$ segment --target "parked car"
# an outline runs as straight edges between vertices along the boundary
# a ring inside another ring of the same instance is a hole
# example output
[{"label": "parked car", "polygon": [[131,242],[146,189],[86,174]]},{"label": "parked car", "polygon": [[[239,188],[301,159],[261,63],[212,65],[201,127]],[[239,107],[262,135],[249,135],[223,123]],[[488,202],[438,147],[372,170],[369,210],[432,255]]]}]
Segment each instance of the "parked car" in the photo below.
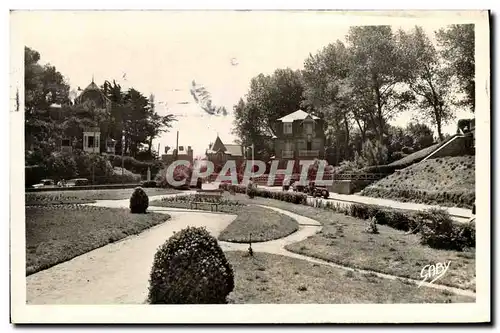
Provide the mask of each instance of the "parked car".
[{"label": "parked car", "polygon": [[322,197],[326,199],[330,198],[329,197],[329,193],[328,189],[324,186],[317,186],[313,183],[315,182],[311,182],[309,186],[305,189],[305,193],[314,197]]},{"label": "parked car", "polygon": [[42,179],[40,182],[40,183],[32,185],[33,188],[39,188],[56,187],[54,180],[50,179]]},{"label": "parked car", "polygon": [[66,186],[70,187],[79,186],[84,186],[89,185],[89,180],[85,178],[78,178],[74,179],[68,180]]},{"label": "parked car", "polygon": [[306,185],[302,184],[298,181],[296,181],[292,180],[291,183],[292,190],[295,192],[304,192],[306,188]]}]

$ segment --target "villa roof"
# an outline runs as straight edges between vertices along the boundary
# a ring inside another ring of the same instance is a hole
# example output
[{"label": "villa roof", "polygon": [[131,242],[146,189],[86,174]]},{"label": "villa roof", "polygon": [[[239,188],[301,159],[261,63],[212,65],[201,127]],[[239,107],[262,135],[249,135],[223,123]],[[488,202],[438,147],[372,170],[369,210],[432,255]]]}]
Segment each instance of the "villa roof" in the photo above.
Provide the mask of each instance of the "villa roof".
[{"label": "villa roof", "polygon": [[319,119],[319,118],[304,111],[299,109],[300,110],[298,110],[283,117],[276,120],[283,122],[292,122],[296,120],[304,120],[308,118],[315,120]]},{"label": "villa roof", "polygon": [[235,156],[243,156],[243,152],[242,145],[234,144],[224,144],[218,135],[211,149],[207,149],[206,152],[208,154],[214,154],[220,152],[222,152],[228,155]]},{"label": "villa roof", "polygon": [[228,154],[232,156],[243,156],[242,146],[241,145],[233,144],[227,144],[225,145],[226,149],[226,154]]},{"label": "villa roof", "polygon": [[80,90],[77,94],[75,101],[79,103],[81,101],[79,101],[85,93],[92,91],[98,91],[103,99],[107,102],[109,102],[109,98],[104,94],[97,84],[93,81],[83,90]]}]

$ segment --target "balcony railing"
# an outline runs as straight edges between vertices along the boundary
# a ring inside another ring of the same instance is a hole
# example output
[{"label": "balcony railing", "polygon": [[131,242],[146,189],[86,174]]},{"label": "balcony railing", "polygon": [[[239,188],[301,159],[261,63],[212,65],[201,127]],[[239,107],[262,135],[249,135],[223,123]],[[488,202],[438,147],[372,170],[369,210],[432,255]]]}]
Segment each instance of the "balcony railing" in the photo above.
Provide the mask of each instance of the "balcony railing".
[{"label": "balcony railing", "polygon": [[294,156],[294,152],[292,151],[283,150],[282,153],[282,158],[293,158]]},{"label": "balcony railing", "polygon": [[302,157],[319,157],[319,150],[299,150],[299,156]]}]

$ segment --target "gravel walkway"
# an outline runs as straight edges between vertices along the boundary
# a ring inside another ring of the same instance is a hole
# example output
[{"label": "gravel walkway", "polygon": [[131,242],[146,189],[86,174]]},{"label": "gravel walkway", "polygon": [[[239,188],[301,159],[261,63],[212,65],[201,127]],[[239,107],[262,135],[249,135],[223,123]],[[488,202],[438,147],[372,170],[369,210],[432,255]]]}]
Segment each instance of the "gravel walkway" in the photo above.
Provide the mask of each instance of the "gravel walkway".
[{"label": "gravel walkway", "polygon": [[149,275],[155,253],[158,247],[175,232],[189,226],[205,226],[212,235],[216,236],[232,222],[236,216],[223,214],[199,213],[195,214],[160,208],[156,209],[151,207],[151,211],[162,213],[168,213],[172,217],[166,223],[159,225],[139,234],[105,246],[89,252],[73,259],[27,277],[27,304],[140,304],[144,302],[147,296]]}]

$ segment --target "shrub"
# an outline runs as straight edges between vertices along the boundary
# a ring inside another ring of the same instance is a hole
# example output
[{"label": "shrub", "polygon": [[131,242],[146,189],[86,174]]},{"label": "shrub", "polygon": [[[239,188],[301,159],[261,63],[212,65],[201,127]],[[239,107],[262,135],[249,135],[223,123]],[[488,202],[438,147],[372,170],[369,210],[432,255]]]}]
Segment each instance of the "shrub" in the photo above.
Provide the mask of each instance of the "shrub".
[{"label": "shrub", "polygon": [[188,227],[170,237],[156,252],[150,275],[148,302],[152,304],[221,304],[226,303],[226,297],[234,288],[234,277],[232,269],[216,239],[209,234],[205,228]]},{"label": "shrub", "polygon": [[368,233],[374,234],[378,234],[379,233],[377,225],[377,216],[375,216],[371,218],[369,223],[366,229],[364,230]]},{"label": "shrub", "polygon": [[440,209],[433,208],[426,211],[422,211],[417,213],[420,223],[420,229],[421,243],[428,245],[434,248],[461,250],[463,249],[463,242],[459,238],[461,226],[455,226],[447,211]]},{"label": "shrub", "polygon": [[476,233],[475,226],[475,222],[473,219],[473,221],[459,225],[456,230],[457,235],[457,242],[462,250],[468,248],[475,248]]},{"label": "shrub", "polygon": [[143,181],[141,182],[141,186],[145,188],[155,188],[157,185],[156,181],[152,180],[148,181]]},{"label": "shrub", "polygon": [[254,198],[256,194],[256,189],[252,186],[247,186],[246,191],[247,194],[249,198]]},{"label": "shrub", "polygon": [[144,190],[140,187],[136,187],[138,188],[135,188],[130,199],[130,207],[131,213],[142,213],[142,214],[146,213],[146,211],[149,205],[149,199],[147,195]]}]

